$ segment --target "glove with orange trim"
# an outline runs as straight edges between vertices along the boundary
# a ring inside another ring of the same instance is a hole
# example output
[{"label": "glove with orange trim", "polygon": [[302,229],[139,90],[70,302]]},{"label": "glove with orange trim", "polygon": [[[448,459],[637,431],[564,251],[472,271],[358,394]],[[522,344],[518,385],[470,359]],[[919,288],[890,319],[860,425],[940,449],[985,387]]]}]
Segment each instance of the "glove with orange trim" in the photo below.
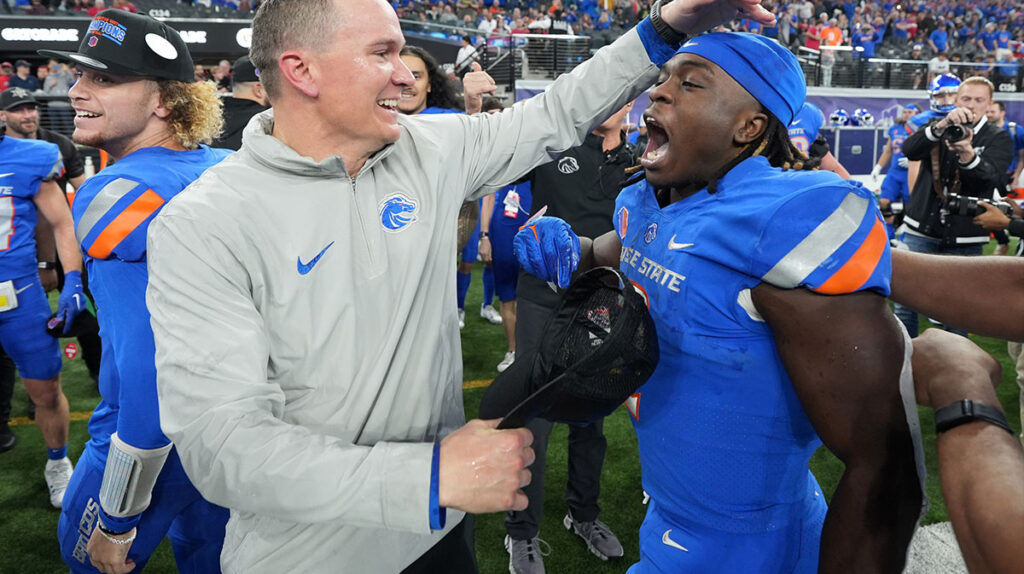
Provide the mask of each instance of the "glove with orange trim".
[{"label": "glove with orange trim", "polygon": [[542,209],[522,226],[513,241],[513,251],[523,269],[527,272],[564,289],[569,286],[572,274],[579,264],[581,250],[579,238],[564,220],[554,217],[544,217]]}]

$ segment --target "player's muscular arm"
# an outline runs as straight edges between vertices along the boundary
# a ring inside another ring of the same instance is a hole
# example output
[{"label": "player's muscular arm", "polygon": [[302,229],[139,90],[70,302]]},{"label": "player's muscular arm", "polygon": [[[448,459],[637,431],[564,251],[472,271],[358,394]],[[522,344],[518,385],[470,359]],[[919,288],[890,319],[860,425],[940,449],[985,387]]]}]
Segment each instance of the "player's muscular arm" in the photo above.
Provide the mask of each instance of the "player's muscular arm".
[{"label": "player's muscular arm", "polygon": [[903,360],[902,334],[883,297],[866,292],[837,296],[818,295],[804,289],[782,290],[762,284],[753,290],[753,301],[772,329],[780,355],[807,414],[824,443],[845,465],[845,470],[832,499],[822,533],[819,573],[868,573],[901,572],[907,549],[922,504],[911,437],[899,390],[899,378]]},{"label": "player's muscular arm", "polygon": [[[893,250],[892,299],[947,324],[988,336],[1020,341],[1024,341],[1024,268],[1024,259],[1008,257],[963,257],[943,256],[915,253],[904,250]],[[999,293],[1000,297],[978,297],[979,293]]]},{"label": "player's muscular arm", "polygon": [[72,216],[65,197],[56,182],[49,181],[41,184],[34,200],[38,210],[52,226],[56,243],[57,254],[66,273],[70,271],[82,271],[82,256],[74,232],[74,226]]}]

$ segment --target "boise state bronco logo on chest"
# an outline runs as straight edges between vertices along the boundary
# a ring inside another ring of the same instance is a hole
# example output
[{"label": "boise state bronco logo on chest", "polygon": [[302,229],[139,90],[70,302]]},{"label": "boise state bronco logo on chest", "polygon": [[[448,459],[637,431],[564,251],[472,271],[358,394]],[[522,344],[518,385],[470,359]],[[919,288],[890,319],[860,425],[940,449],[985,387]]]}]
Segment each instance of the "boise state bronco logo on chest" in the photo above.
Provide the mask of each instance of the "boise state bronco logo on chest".
[{"label": "boise state bronco logo on chest", "polygon": [[405,228],[416,221],[416,212],[418,208],[418,202],[401,193],[397,193],[389,196],[382,201],[379,206],[379,214],[381,223],[386,232],[398,232]]}]

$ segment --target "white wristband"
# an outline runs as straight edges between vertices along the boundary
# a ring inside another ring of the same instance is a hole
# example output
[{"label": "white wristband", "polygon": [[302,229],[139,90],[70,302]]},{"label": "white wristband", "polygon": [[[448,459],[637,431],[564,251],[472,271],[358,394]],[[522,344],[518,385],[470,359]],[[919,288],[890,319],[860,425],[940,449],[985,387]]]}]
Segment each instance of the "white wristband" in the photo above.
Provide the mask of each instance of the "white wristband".
[{"label": "white wristband", "polygon": [[876,164],[873,168],[871,172],[871,177],[876,177],[880,174],[881,170],[881,166]]}]

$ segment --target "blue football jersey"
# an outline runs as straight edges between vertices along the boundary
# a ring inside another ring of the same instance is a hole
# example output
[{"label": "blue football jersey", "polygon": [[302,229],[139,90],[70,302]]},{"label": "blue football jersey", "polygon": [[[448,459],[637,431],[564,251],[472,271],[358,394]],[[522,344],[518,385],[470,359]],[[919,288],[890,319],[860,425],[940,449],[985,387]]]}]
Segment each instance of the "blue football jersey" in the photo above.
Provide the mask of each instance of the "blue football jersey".
[{"label": "blue football jersey", "polygon": [[804,514],[810,489],[809,458],[821,443],[800,402],[775,347],[771,331],[752,304],[750,290],[763,282],[785,288],[803,287],[820,293],[840,294],[869,290],[888,296],[891,265],[886,229],[870,192],[850,185],[831,172],[785,171],[771,167],[763,157],[744,160],[720,180],[716,194],[703,191],[662,208],[646,181],[624,189],[618,198],[614,220],[622,245],[620,268],[646,297],[657,327],[661,357],[655,373],[627,403],[638,436],[644,488],[669,519],[736,533],[759,533],[796,524]]},{"label": "blue football jersey", "polygon": [[824,116],[820,109],[815,105],[809,102],[805,102],[788,127],[789,136],[795,147],[806,154],[809,150],[810,146],[816,139],[821,127],[824,123]]},{"label": "blue football jersey", "polygon": [[34,199],[42,183],[55,179],[63,172],[63,165],[57,144],[43,141],[1,137],[0,142],[0,281],[32,275],[38,272],[35,233],[37,222],[37,211]]},{"label": "blue football jersey", "polygon": [[906,125],[910,128],[911,132],[916,131],[933,120],[940,119],[945,117],[945,113],[932,110],[927,110],[925,111],[913,116],[908,120]]},{"label": "blue football jersey", "polygon": [[914,132],[908,124],[894,124],[887,129],[888,144],[891,148],[892,156],[889,168],[891,170],[902,170],[906,172],[907,168],[903,168],[898,165],[898,160],[905,157],[902,151],[903,142]]},{"label": "blue football jersey", "polygon": [[146,238],[148,226],[163,206],[210,167],[233,151],[203,147],[192,151],[176,151],[160,147],[143,148],[130,154],[86,181],[78,190],[72,208],[77,238],[81,246],[90,278],[90,288],[97,304],[101,335],[104,344],[99,386],[103,400],[90,421],[90,433],[95,437],[106,437],[116,429],[123,440],[138,448],[156,448],[169,442],[160,431],[156,397],[155,346],[145,301],[148,273],[146,262]]}]

